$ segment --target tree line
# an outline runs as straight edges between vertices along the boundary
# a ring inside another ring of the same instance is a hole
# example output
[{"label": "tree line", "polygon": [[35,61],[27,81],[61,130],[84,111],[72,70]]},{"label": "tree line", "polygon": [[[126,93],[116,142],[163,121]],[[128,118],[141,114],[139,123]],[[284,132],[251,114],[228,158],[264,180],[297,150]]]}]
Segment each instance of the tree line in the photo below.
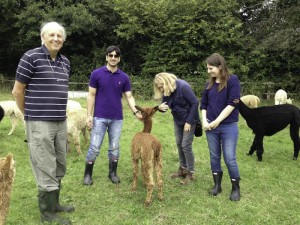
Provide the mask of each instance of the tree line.
[{"label": "tree line", "polygon": [[39,30],[42,22],[54,20],[61,23],[65,26],[68,35],[62,51],[71,61],[72,71],[71,81],[87,82],[92,70],[103,65],[105,61],[103,53],[108,45],[118,45],[122,52],[122,59],[121,68],[133,78],[139,80],[147,79],[151,80],[156,73],[164,71],[172,72],[179,77],[198,82],[202,85],[207,78],[205,60],[210,54],[217,52],[223,55],[227,61],[233,73],[237,74],[241,80],[250,84],[252,92],[263,87],[263,82],[272,81],[276,83],[278,88],[283,88],[290,92],[299,93],[300,89],[300,19],[299,15],[300,5],[299,0],[146,0],[48,0],[0,0],[0,40],[2,44],[0,51],[0,73],[5,77],[13,77],[19,60],[24,52],[41,44]]}]

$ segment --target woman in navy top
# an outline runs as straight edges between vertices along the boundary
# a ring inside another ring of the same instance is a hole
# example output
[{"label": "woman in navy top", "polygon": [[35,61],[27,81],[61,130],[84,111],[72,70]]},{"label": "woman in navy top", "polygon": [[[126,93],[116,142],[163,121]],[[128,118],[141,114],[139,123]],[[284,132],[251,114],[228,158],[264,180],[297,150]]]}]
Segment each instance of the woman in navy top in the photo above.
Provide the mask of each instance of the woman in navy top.
[{"label": "woman in navy top", "polygon": [[213,188],[210,192],[211,195],[216,196],[222,191],[221,182],[223,173],[221,165],[221,154],[223,151],[223,156],[231,179],[232,187],[232,191],[229,200],[236,201],[240,199],[240,191],[239,184],[240,176],[236,159],[236,148],[238,137],[238,117],[239,113],[235,100],[240,98],[240,83],[238,77],[230,73],[225,61],[221,55],[214,53],[206,59],[207,66],[207,70],[210,76],[210,80],[205,86],[205,88],[202,94],[201,105],[203,125],[205,131],[210,152],[210,161],[213,178],[215,184]]},{"label": "woman in navy top", "polygon": [[199,114],[198,112],[199,102],[197,98],[193,92],[189,84],[185,81],[177,78],[174,74],[166,73],[160,73],[155,76],[154,82],[154,89],[155,99],[162,99],[162,104],[159,105],[159,111],[164,112],[170,108],[173,116],[174,123],[174,127],[176,142],[178,150],[179,160],[179,170],[171,176],[172,178],[179,177],[184,177],[185,179],[181,181],[182,184],[186,184],[195,179],[194,174],[194,156],[192,146],[196,124],[194,123],[199,120]]}]

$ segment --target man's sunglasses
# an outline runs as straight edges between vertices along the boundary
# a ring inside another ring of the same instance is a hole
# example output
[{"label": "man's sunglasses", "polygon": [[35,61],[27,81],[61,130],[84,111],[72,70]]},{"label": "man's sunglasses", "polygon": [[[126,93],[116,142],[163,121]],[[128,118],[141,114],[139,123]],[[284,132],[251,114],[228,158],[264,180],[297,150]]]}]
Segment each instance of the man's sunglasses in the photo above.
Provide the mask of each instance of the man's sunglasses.
[{"label": "man's sunglasses", "polygon": [[108,54],[108,57],[113,58],[114,57],[115,58],[119,58],[120,56],[116,54]]}]

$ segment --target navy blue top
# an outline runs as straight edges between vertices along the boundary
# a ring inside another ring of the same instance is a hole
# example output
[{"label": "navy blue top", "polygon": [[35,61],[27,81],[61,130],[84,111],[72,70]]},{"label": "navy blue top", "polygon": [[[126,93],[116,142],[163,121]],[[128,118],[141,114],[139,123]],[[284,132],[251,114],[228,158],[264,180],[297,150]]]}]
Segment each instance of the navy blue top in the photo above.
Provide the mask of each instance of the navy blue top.
[{"label": "navy blue top", "polygon": [[55,61],[51,60],[48,49],[43,44],[43,46],[27,51],[20,59],[16,73],[16,80],[27,85],[25,89],[25,109],[24,120],[38,120],[57,121],[66,119],[66,108],[68,96],[68,86],[70,71],[70,62],[65,56],[58,54]]},{"label": "navy blue top", "polygon": [[207,112],[207,121],[214,121],[227,106],[228,105],[234,106],[235,108],[230,115],[221,122],[221,124],[235,122],[237,122],[239,113],[238,109],[238,105],[232,101],[240,98],[240,81],[236,75],[230,75],[227,85],[223,90],[219,92],[218,89],[219,83],[214,83],[210,89],[207,89],[208,82],[205,86],[205,88],[202,94],[201,104],[200,109],[205,109]]},{"label": "navy blue top", "polygon": [[99,118],[112,119],[120,120],[123,119],[122,108],[122,94],[125,92],[131,91],[131,86],[130,81],[128,75],[119,69],[113,73],[108,70],[106,66],[97,69],[92,72],[89,83],[89,86],[97,89],[95,99],[94,116]]},{"label": "navy blue top", "polygon": [[172,92],[170,96],[163,96],[162,102],[167,102],[168,105],[171,110],[173,116],[174,122],[178,125],[184,125],[185,123],[192,124],[196,121],[199,121],[199,115],[198,110],[199,102],[193,91],[189,84],[185,81],[177,78],[176,83],[176,88],[174,92]]}]

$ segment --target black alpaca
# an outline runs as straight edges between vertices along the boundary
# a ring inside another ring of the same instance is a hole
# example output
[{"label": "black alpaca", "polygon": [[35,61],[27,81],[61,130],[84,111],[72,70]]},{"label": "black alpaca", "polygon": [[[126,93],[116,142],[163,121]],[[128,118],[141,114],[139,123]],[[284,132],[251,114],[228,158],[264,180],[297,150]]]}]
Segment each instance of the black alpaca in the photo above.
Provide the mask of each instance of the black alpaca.
[{"label": "black alpaca", "polygon": [[252,145],[248,154],[252,155],[256,149],[258,161],[262,161],[262,155],[264,151],[263,142],[264,136],[271,136],[287,127],[290,124],[290,136],[293,142],[294,146],[294,154],[293,159],[296,160],[298,156],[299,152],[300,144],[299,134],[300,118],[300,109],[293,105],[287,104],[282,105],[266,106],[250,109],[240,99],[239,104],[239,109],[240,113],[247,123],[248,127],[252,129],[255,136]]},{"label": "black alpaca", "polygon": [[5,113],[3,108],[0,106],[0,122],[1,122],[3,118]]}]

